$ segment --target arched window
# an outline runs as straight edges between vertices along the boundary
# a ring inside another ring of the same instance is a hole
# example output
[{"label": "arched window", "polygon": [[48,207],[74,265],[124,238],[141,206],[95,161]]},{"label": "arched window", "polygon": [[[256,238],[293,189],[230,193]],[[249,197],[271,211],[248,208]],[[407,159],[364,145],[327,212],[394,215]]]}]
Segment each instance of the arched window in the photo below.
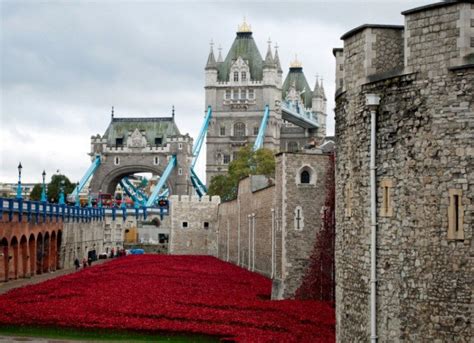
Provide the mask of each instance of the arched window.
[{"label": "arched window", "polygon": [[310,182],[310,174],[307,170],[303,170],[300,175],[300,183],[303,184],[309,184]]},{"label": "arched window", "polygon": [[241,122],[238,122],[234,124],[234,136],[239,137],[244,137],[245,135],[245,124]]},{"label": "arched window", "polygon": [[119,165],[120,163],[120,158],[119,157],[115,157],[114,162],[115,165]]}]

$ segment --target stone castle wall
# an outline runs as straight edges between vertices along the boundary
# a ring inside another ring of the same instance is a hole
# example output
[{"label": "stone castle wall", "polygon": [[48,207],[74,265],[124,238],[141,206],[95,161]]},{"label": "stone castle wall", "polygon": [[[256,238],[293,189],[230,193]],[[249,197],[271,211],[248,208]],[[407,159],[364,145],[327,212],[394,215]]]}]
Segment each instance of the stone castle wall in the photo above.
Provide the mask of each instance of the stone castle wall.
[{"label": "stone castle wall", "polygon": [[219,258],[241,266],[250,270],[258,272],[272,278],[272,215],[274,191],[274,186],[270,186],[256,191],[252,191],[252,176],[243,180],[239,184],[238,199],[224,203],[219,206],[219,233],[218,237],[219,251]]},{"label": "stone castle wall", "polygon": [[[256,186],[260,181],[255,175],[240,181],[237,200],[222,203],[219,207],[218,222],[218,257],[269,277],[273,279],[272,299],[293,298],[308,268],[309,259],[314,248],[316,236],[321,226],[321,213],[326,195],[325,182],[329,159],[328,155],[318,151],[311,153],[281,153],[277,155],[275,185]],[[302,171],[310,172],[310,184],[301,184],[300,179]]]},{"label": "stone castle wall", "polygon": [[217,256],[217,214],[220,198],[217,196],[210,197],[204,196],[200,199],[196,196],[179,196],[175,195],[170,197],[171,228],[169,244],[169,254],[176,254],[205,255]]},{"label": "stone castle wall", "polygon": [[[376,78],[364,72],[365,38],[364,30],[344,39],[344,91],[336,99],[336,133],[338,150],[336,173],[336,292],[337,342],[364,341],[370,338],[369,318],[370,268],[370,195],[369,172],[370,112],[365,103],[365,95],[371,93],[379,95],[381,100],[377,110],[376,162],[377,190],[377,334],[380,341],[472,341],[472,301],[473,267],[472,246],[474,177],[472,141],[474,137],[474,69],[465,63],[466,49],[462,50],[460,39],[466,27],[461,27],[467,15],[474,21],[474,4],[462,1],[434,5],[418,10],[405,12],[404,50],[394,56],[397,61],[387,60],[387,66],[398,61],[404,55],[404,69],[393,75]],[[454,194],[459,196],[458,208],[453,212]],[[452,231],[454,212],[460,226]]]}]

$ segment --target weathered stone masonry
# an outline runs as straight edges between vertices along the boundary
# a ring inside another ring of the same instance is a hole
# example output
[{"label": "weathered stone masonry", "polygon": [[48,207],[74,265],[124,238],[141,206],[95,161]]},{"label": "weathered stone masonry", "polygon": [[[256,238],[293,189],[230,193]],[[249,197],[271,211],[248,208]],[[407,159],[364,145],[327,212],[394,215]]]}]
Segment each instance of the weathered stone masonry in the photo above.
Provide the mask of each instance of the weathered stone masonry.
[{"label": "weathered stone masonry", "polygon": [[[337,165],[336,170],[336,296],[337,338],[338,342],[367,341],[369,336],[370,222],[369,169],[370,113],[365,104],[365,95],[372,92],[382,98],[377,111],[377,213],[378,217],[377,268],[377,329],[379,342],[400,341],[467,342],[472,340],[472,290],[474,270],[472,247],[474,176],[473,162],[474,116],[474,69],[472,63],[474,48],[466,45],[467,37],[474,37],[474,4],[470,1],[457,1],[431,5],[405,12],[405,28],[364,25],[344,35],[344,50],[335,49],[335,55],[344,72],[338,72],[339,83],[336,104]],[[398,45],[398,53],[392,52]]]}]

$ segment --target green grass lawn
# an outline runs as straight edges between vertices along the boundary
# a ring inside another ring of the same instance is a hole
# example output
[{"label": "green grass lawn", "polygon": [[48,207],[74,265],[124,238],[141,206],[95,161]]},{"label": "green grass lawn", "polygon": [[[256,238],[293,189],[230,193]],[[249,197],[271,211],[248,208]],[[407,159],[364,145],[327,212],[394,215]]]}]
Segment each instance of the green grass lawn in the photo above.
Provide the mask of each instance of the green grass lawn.
[{"label": "green grass lawn", "polygon": [[163,334],[141,333],[126,331],[96,329],[82,330],[64,328],[44,327],[40,327],[4,326],[0,326],[0,336],[20,336],[67,340],[95,341],[124,342],[195,342],[203,343],[219,342],[219,337],[177,334]]}]

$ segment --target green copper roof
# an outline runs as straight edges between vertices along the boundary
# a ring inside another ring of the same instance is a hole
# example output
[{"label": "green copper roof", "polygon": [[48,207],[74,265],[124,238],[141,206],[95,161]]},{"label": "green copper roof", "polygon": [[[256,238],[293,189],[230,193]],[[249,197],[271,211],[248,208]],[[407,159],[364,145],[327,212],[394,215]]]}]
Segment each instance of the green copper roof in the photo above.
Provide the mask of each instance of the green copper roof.
[{"label": "green copper roof", "polygon": [[294,83],[297,91],[301,93],[304,89],[303,97],[305,107],[310,108],[312,107],[312,92],[301,67],[291,67],[282,87],[282,98],[285,99],[290,86]]},{"label": "green copper roof", "polygon": [[251,80],[261,81],[263,78],[263,60],[254,40],[251,32],[238,32],[235,40],[224,61],[218,65],[218,81],[229,81],[229,74],[232,63],[240,56],[245,61],[249,64],[251,76]]},{"label": "green copper roof", "polygon": [[137,129],[145,133],[148,144],[155,145],[155,138],[162,138],[162,142],[163,146],[167,142],[167,137],[180,134],[179,130],[174,121],[173,117],[155,117],[151,118],[113,118],[102,138],[107,138],[108,144],[112,145],[116,145],[116,138],[123,138],[123,143],[125,146],[129,133],[133,133]]}]

